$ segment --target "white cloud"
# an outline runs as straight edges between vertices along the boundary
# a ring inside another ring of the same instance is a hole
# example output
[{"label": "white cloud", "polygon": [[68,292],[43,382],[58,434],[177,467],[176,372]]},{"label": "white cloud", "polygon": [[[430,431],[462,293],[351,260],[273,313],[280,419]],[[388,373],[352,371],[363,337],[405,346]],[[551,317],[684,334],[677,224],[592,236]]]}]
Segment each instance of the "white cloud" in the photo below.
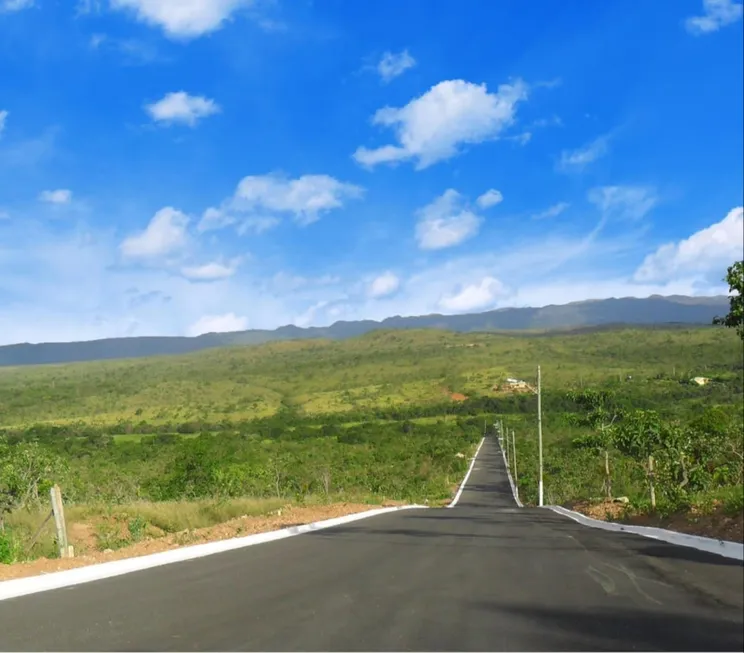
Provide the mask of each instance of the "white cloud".
[{"label": "white cloud", "polygon": [[744,259],[744,208],[738,207],[731,210],[723,220],[695,233],[688,238],[675,243],[664,244],[646,257],[634,276],[635,281],[648,282],[667,281],[680,278],[704,276],[711,274],[723,278],[726,267],[735,261]]},{"label": "white cloud", "polygon": [[235,223],[236,219],[225,211],[214,207],[209,207],[204,212],[197,228],[200,231],[206,231],[225,227]]},{"label": "white cloud", "polygon": [[2,135],[3,131],[4,131],[9,113],[7,110],[0,110],[0,135]]},{"label": "white cloud", "polygon": [[416,159],[416,169],[423,169],[437,162],[448,159],[458,154],[462,145],[479,143],[498,138],[503,130],[513,123],[518,103],[526,99],[528,89],[526,84],[519,79],[513,83],[500,85],[496,93],[489,93],[485,84],[475,84],[462,80],[442,81],[401,108],[386,107],[377,111],[373,118],[373,124],[389,127],[396,133],[398,145],[387,145],[374,149],[359,147],[353,155],[357,162],[366,166]]},{"label": "white cloud", "polygon": [[241,221],[237,228],[237,232],[240,236],[250,232],[258,235],[275,227],[280,224],[281,220],[279,218],[272,216],[250,216]]},{"label": "white cloud", "polygon": [[34,4],[34,0],[0,0],[0,13],[6,12],[9,13],[32,7]]},{"label": "white cloud", "polygon": [[562,213],[569,208],[570,204],[566,202],[559,202],[545,210],[537,213],[531,216],[535,220],[547,219],[556,217]]},{"label": "white cloud", "polygon": [[603,156],[608,152],[609,137],[605,135],[598,138],[582,147],[575,150],[565,150],[561,153],[561,157],[558,166],[561,171],[581,170]]},{"label": "white cloud", "polygon": [[455,294],[443,297],[438,304],[445,310],[456,312],[462,312],[474,310],[479,310],[494,306],[500,296],[505,294],[506,290],[505,286],[497,279],[491,276],[487,276],[477,283],[464,286]]},{"label": "white cloud", "polygon": [[655,207],[659,200],[655,192],[651,187],[633,186],[607,186],[591,189],[588,194],[589,201],[597,206],[607,218],[637,220],[643,217]]},{"label": "white cloud", "polygon": [[465,207],[465,203],[461,195],[453,189],[448,189],[430,204],[418,210],[419,220],[416,226],[416,237],[419,247],[426,250],[442,249],[459,244],[477,234],[483,219]]},{"label": "white cloud", "polygon": [[154,121],[170,124],[179,123],[194,127],[200,119],[219,113],[221,109],[213,100],[200,96],[192,96],[183,91],[167,93],[162,99],[152,104],[146,105],[145,108]]},{"label": "white cloud", "polygon": [[325,300],[322,300],[315,303],[294,319],[293,322],[296,326],[303,327],[312,326],[319,311],[329,306],[329,302]]},{"label": "white cloud", "polygon": [[249,322],[247,318],[242,316],[237,316],[235,313],[231,312],[221,315],[206,315],[202,317],[190,326],[187,331],[188,336],[196,336],[208,333],[221,333],[228,332],[243,331],[247,329]]},{"label": "white cloud", "polygon": [[186,230],[189,219],[184,213],[171,207],[165,207],[155,214],[146,228],[141,232],[125,239],[120,246],[122,252],[125,256],[133,258],[149,258],[163,256],[174,252],[184,247],[187,241]]},{"label": "white cloud", "polygon": [[507,139],[518,143],[518,144],[523,146],[529,143],[532,139],[532,132],[526,131],[519,134],[512,136],[506,137]]},{"label": "white cloud", "polygon": [[409,53],[407,49],[397,54],[389,52],[385,52],[377,67],[377,71],[382,79],[386,83],[399,76],[409,69],[416,65],[415,59]]},{"label": "white cloud", "polygon": [[741,3],[730,0],[703,0],[703,15],[690,17],[685,22],[685,26],[688,32],[697,35],[712,33],[727,25],[732,24],[741,19],[744,12],[744,8]]},{"label": "white cloud", "polygon": [[233,276],[237,271],[240,261],[239,259],[233,259],[228,265],[224,264],[218,261],[211,262],[200,266],[186,266],[181,269],[181,273],[188,279],[199,281],[211,281],[223,279]]},{"label": "white cloud", "polygon": [[[442,258],[435,263],[413,259],[398,290],[381,300],[369,297],[370,277],[357,277],[353,269],[336,267],[335,261],[317,271],[317,277],[301,276],[303,271],[274,269],[272,259],[263,259],[246,274],[240,269],[233,276],[214,283],[194,283],[174,272],[178,267],[116,265],[119,252],[114,229],[81,233],[81,225],[14,220],[3,225],[3,237],[0,241],[0,294],[10,299],[0,303],[0,345],[15,342],[73,341],[136,335],[182,335],[190,331],[212,331],[223,327],[195,326],[203,318],[218,318],[233,313],[238,328],[248,326],[241,316],[250,313],[250,328],[271,328],[290,323],[321,326],[337,320],[382,319],[391,315],[422,315],[437,312],[456,312],[516,306],[540,306],[607,297],[645,297],[653,294],[724,295],[728,288],[721,282],[728,260],[704,277],[691,266],[683,267],[667,281],[641,282],[633,278],[635,269],[625,267],[629,256],[651,252],[631,227],[612,237],[602,238],[594,233],[567,235],[549,222],[537,240],[506,234],[485,253],[475,254],[462,247],[462,256]],[[740,223],[728,239],[733,243],[742,243]],[[505,290],[488,278],[500,280],[509,287]]]},{"label": "white cloud", "polygon": [[73,192],[68,189],[58,189],[56,190],[45,190],[40,193],[38,199],[43,202],[54,204],[67,204],[71,202]]},{"label": "white cloud", "polygon": [[484,209],[497,205],[503,201],[503,196],[501,192],[495,189],[490,189],[476,199],[477,205]]},{"label": "white cloud", "polygon": [[168,61],[168,58],[162,55],[157,47],[145,41],[129,38],[125,39],[113,37],[102,33],[97,33],[92,35],[89,42],[91,49],[110,53],[114,53],[121,57],[124,62],[131,65],[137,65]]},{"label": "white cloud", "polygon": [[252,0],[111,0],[111,6],[115,9],[126,10],[134,13],[139,21],[161,27],[168,36],[181,39],[194,38],[218,30],[231,15],[239,9],[253,4]]},{"label": "white cloud", "polygon": [[400,280],[394,273],[387,271],[373,280],[369,287],[368,292],[369,297],[374,298],[379,298],[391,295],[400,287]]},{"label": "white cloud", "polygon": [[289,179],[279,173],[244,177],[239,183],[234,195],[219,208],[212,207],[205,212],[199,225],[199,230],[215,229],[240,222],[242,231],[254,230],[259,233],[276,225],[278,221],[276,214],[290,214],[299,225],[308,225],[318,220],[322,214],[343,207],[346,201],[361,198],[364,192],[362,187],[340,181],[328,175],[304,175],[295,179]]}]

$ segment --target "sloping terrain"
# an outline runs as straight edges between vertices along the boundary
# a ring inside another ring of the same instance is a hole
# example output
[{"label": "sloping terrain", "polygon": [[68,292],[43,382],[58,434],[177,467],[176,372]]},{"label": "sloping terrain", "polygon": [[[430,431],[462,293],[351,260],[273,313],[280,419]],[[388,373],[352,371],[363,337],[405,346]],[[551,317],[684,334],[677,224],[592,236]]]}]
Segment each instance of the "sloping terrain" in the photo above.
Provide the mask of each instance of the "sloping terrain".
[{"label": "sloping terrain", "polygon": [[540,308],[509,308],[481,313],[457,315],[432,315],[409,317],[392,316],[380,322],[369,320],[334,323],[330,326],[302,328],[290,325],[273,330],[252,330],[229,333],[211,333],[196,337],[145,337],[115,338],[84,342],[31,344],[27,343],[0,346],[0,366],[12,366],[141,357],[185,353],[211,348],[242,344],[258,344],[274,341],[302,339],[346,339],[381,329],[442,329],[460,332],[557,329],[618,324],[650,325],[657,324],[710,324],[713,318],[728,312],[728,298],[724,296],[711,297],[654,296],[646,298],[624,298],[577,302],[565,305],[553,305]]}]

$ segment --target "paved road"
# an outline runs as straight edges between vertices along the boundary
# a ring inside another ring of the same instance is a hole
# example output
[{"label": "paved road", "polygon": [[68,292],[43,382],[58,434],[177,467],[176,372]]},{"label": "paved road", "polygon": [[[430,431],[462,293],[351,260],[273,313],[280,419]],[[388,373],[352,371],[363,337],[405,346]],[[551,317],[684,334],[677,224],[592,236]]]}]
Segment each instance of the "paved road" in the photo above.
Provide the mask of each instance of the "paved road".
[{"label": "paved road", "polygon": [[587,528],[547,510],[515,508],[497,444],[487,439],[459,505],[453,509],[412,510],[388,514],[323,531],[81,585],[0,602],[0,650],[147,651],[261,650],[347,651],[648,650],[743,650],[744,577],[741,563],[644,538]]}]

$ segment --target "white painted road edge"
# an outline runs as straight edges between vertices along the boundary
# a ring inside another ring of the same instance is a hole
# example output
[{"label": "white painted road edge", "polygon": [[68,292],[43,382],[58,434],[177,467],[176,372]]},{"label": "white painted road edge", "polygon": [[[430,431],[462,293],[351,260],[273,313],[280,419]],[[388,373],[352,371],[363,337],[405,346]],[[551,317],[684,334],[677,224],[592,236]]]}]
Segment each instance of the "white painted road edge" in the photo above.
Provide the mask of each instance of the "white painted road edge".
[{"label": "white painted road edge", "polygon": [[520,508],[524,507],[521,501],[518,496],[517,490],[513,480],[503,447],[499,440],[499,448],[501,451],[506,471],[509,481],[515,502]]},{"label": "white painted road edge", "polygon": [[689,547],[702,551],[716,554],[735,560],[744,560],[744,544],[692,535],[659,528],[622,524],[598,520],[560,506],[545,506],[549,509],[557,513],[570,518],[583,525],[610,531],[631,533],[677,545]]},{"label": "white painted road edge", "polygon": [[179,548],[153,554],[80,567],[48,574],[17,579],[0,582],[0,600],[71,586],[173,563],[185,561],[254,545],[278,540],[400,510],[423,508],[428,508],[422,505],[409,505],[375,509],[363,512],[263,533],[258,533],[242,537],[216,541],[197,545]]},{"label": "white painted road edge", "polygon": [[463,480],[460,485],[456,494],[452,501],[445,507],[450,508],[455,507],[459,500],[469,478],[471,474],[478,455],[485,439],[485,437],[481,439],[472,459],[469,467]]}]

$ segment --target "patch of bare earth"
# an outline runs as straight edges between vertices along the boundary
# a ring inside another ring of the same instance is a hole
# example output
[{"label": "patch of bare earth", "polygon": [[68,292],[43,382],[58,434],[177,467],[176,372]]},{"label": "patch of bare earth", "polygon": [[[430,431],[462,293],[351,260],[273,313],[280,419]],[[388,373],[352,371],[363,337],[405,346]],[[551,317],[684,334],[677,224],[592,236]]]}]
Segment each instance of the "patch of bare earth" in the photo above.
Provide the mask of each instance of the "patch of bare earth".
[{"label": "patch of bare earth", "polygon": [[[137,557],[192,545],[250,535],[372,510],[381,506],[350,503],[339,503],[319,506],[288,506],[269,515],[250,517],[246,516],[213,526],[156,537],[151,537],[116,550],[97,551],[93,525],[81,523],[74,526],[75,530],[70,532],[70,541],[75,542],[78,548],[85,548],[85,552],[71,559],[52,559],[44,558],[8,565],[0,565],[0,581],[38,575],[126,558]],[[404,502],[391,501],[383,503],[383,507],[404,505]]]},{"label": "patch of bare earth", "polygon": [[572,509],[593,518],[606,521],[614,521],[626,524],[655,527],[688,534],[729,541],[744,543],[744,513],[733,516],[725,513],[719,508],[709,513],[703,513],[695,509],[666,516],[655,514],[634,514],[628,510],[625,504],[609,501],[598,502],[581,502],[574,505]]}]

